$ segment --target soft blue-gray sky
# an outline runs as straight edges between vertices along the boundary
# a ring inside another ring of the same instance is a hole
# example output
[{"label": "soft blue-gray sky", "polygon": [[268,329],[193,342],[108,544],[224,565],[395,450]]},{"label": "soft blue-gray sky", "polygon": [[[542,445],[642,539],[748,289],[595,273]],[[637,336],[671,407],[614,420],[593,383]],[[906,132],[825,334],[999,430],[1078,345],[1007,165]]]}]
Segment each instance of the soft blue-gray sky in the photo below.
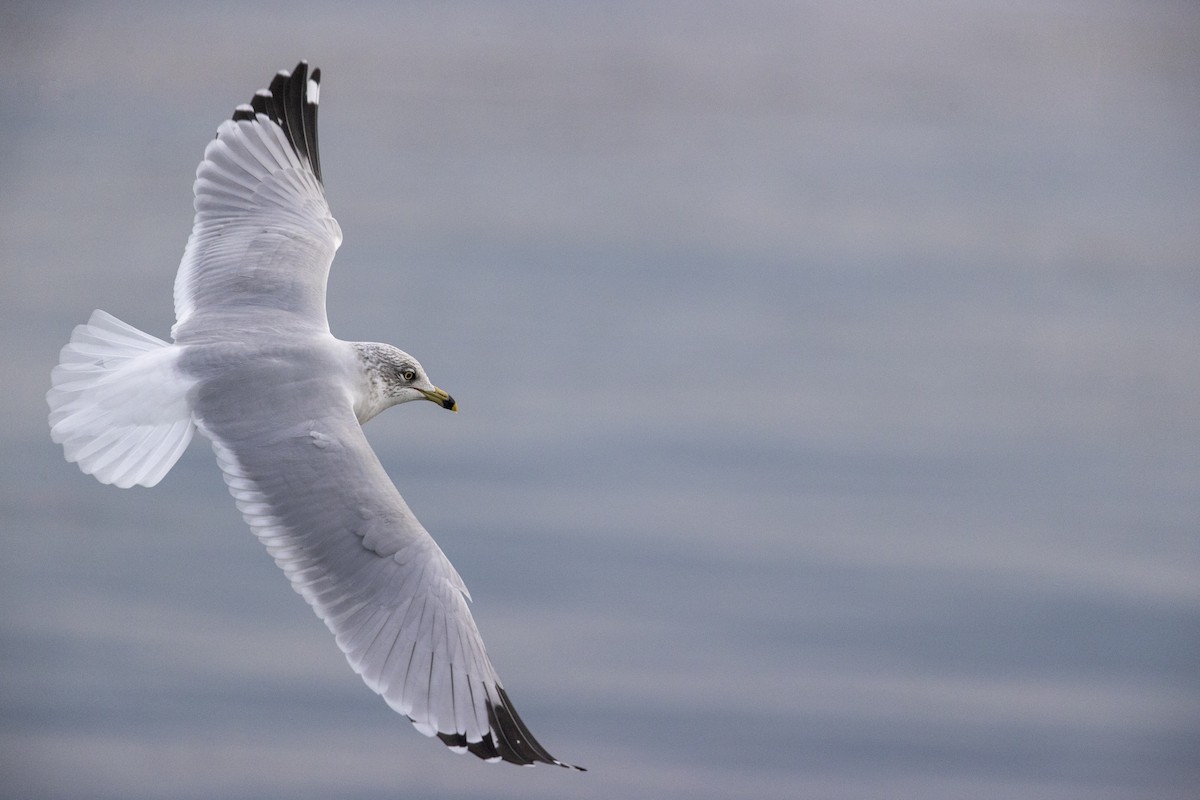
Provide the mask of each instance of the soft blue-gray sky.
[{"label": "soft blue-gray sky", "polygon": [[[1200,780],[1200,58],[1200,12],[1190,3],[509,3],[5,5],[0,14],[1,343],[6,370],[0,419],[0,796],[71,798],[619,798],[1191,798]],[[58,348],[95,306],[162,337],[171,327],[171,284],[191,223],[191,177],[204,145],[235,105],[301,57],[322,68],[322,159],[330,202],[346,236],[330,280],[330,323],[342,338],[389,340],[414,353],[463,406],[459,415],[403,406],[366,429],[396,482],[468,582],[489,649],[524,719],[554,754],[592,769],[587,775],[479,764],[417,735],[354,677],[328,635],[241,523],[202,442],[154,490],[117,491],[80,474],[49,441],[42,398]]]}]

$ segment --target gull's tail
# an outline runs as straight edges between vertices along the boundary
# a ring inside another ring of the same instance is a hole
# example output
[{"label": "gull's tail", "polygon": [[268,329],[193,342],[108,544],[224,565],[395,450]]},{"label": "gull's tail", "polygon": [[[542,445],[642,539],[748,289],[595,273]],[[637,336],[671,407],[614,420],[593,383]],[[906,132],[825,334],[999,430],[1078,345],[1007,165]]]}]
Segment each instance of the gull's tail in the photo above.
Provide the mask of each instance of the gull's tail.
[{"label": "gull's tail", "polygon": [[47,394],[52,440],[63,445],[65,458],[104,483],[126,488],[133,485],[152,486],[158,483],[183,454],[195,430],[188,393],[191,383],[177,371],[178,349],[101,311],[94,311],[87,324],[77,326],[51,374],[52,387]]}]

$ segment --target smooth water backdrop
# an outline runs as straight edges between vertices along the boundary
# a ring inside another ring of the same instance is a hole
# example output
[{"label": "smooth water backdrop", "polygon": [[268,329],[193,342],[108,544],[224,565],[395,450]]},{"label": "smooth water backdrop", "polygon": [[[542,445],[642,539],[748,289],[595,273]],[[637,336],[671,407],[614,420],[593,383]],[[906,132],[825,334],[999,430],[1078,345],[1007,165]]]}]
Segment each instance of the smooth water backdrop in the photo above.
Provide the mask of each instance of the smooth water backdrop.
[{"label": "smooth water backdrop", "polygon": [[[0,12],[0,328],[5,376],[0,382],[0,796],[66,798],[1193,798],[1200,777],[1200,9],[1181,2],[979,2],[959,3],[184,3],[8,4]],[[551,752],[591,772],[488,766],[419,736],[353,676],[330,637],[242,523],[201,440],[156,489],[117,491],[79,473],[49,440],[43,397],[58,348],[96,306],[161,337],[170,332],[172,280],[192,221],[190,184],[204,146],[235,106],[302,57],[323,69],[321,143],[328,198],[346,236],[332,273],[328,312],[341,338],[391,341],[414,353],[463,410],[400,406],[366,427],[388,471],[472,588],[478,624],[517,708]]]}]

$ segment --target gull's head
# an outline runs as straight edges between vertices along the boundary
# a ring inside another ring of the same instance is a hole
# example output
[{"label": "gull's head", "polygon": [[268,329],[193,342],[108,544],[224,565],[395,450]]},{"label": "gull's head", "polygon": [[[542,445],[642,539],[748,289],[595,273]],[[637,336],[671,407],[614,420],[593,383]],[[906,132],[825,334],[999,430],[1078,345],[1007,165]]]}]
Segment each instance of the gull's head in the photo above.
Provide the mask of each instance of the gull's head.
[{"label": "gull's head", "polygon": [[424,369],[414,357],[391,345],[372,343],[356,343],[355,347],[366,381],[365,391],[355,404],[355,410],[360,422],[364,422],[389,407],[414,400],[427,400],[452,411],[457,411],[457,404],[449,394],[435,386],[429,379]]}]

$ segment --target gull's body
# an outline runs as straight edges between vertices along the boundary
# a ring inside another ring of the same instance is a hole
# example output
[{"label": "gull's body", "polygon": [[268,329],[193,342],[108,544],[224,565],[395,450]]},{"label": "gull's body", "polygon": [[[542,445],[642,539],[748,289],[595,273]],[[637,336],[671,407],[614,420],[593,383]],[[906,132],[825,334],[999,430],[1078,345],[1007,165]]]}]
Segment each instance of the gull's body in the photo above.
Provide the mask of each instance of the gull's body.
[{"label": "gull's body", "polygon": [[220,127],[196,172],[195,224],[176,278],[173,344],[155,339],[100,311],[76,329],[53,373],[49,395],[51,432],[69,459],[105,483],[154,486],[179,458],[196,429],[210,439],[231,494],[247,523],[300,593],[334,634],[354,671],[422,732],[486,759],[560,764],[529,734],[502,688],[467,606],[468,593],[462,579],[404,502],[363,435],[361,424],[391,405],[422,398],[456,411],[451,397],[432,385],[418,361],[391,345],[343,342],[331,335],[325,314],[325,281],[342,234],[324,199],[316,136],[319,73],[302,63],[291,73],[284,72]]}]

